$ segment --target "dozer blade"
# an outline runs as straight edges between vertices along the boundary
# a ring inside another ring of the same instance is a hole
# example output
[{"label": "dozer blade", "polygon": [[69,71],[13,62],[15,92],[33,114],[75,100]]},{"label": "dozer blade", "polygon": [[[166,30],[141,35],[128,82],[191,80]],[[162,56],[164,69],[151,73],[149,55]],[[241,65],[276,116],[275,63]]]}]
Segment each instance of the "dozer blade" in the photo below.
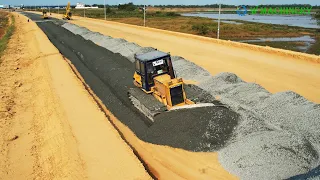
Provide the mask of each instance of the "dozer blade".
[{"label": "dozer blade", "polygon": [[154,121],[154,117],[162,112],[166,111],[167,110],[166,106],[157,100],[153,95],[147,94],[140,89],[138,88],[130,88],[128,92],[128,94],[129,98],[134,106],[144,115],[153,123]]},{"label": "dozer blade", "polygon": [[198,108],[205,107],[216,106],[215,104],[211,103],[199,103],[197,104],[188,105],[178,106],[174,107],[170,109],[170,111],[183,109],[187,109]]}]

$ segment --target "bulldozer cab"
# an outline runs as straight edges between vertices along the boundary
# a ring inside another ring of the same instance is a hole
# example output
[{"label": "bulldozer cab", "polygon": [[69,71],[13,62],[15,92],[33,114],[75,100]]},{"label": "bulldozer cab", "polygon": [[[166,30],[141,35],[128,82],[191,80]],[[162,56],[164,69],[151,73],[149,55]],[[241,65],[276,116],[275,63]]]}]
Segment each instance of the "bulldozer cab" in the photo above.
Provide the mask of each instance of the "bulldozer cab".
[{"label": "bulldozer cab", "polygon": [[170,54],[159,51],[153,51],[151,52],[135,56],[135,68],[136,66],[135,76],[140,76],[139,78],[135,78],[135,80],[146,92],[150,91],[150,88],[154,86],[154,78],[161,75],[167,74],[169,75],[171,79],[175,79],[175,75],[173,70],[171,58]]}]

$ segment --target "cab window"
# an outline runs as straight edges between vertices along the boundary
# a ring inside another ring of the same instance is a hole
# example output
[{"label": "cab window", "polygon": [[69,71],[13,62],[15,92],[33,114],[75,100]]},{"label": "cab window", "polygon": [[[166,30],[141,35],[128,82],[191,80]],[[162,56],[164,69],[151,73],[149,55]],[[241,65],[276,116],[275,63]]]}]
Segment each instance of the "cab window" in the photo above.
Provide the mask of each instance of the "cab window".
[{"label": "cab window", "polygon": [[144,75],[145,74],[145,70],[144,63],[140,63],[140,73]]},{"label": "cab window", "polygon": [[150,61],[147,65],[147,73],[152,75],[152,76],[156,75],[160,75],[163,74],[168,73],[169,69],[168,70],[167,59],[161,59],[151,62]]},{"label": "cab window", "polygon": [[136,68],[136,71],[139,72],[140,72],[140,63],[137,59],[135,63],[137,64],[135,64]]}]

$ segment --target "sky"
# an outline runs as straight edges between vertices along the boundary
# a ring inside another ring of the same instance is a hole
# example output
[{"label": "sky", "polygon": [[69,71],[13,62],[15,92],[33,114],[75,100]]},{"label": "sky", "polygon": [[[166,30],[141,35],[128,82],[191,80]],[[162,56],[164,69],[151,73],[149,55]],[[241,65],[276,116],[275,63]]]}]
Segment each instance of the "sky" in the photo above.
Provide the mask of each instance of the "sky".
[{"label": "sky", "polygon": [[[271,4],[303,4],[320,5],[320,0],[173,0],[118,0],[106,0],[106,4],[109,4],[113,5],[121,3],[133,2],[135,4],[143,4],[145,3],[149,5],[156,5],[163,4],[161,5],[172,4],[194,5],[198,4],[200,5],[211,4],[215,4],[219,2],[219,1],[223,4],[244,5],[248,5]],[[13,5],[25,4],[26,5],[50,5],[67,4],[67,0],[0,0],[0,4]],[[74,6],[77,2],[81,2],[87,4],[103,4],[105,0],[69,0]]]}]

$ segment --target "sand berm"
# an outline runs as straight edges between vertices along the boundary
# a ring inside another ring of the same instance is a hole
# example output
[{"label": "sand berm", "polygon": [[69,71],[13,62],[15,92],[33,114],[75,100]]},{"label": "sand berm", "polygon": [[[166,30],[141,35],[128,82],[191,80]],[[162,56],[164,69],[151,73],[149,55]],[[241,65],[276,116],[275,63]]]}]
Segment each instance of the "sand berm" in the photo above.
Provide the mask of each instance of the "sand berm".
[{"label": "sand berm", "polygon": [[0,67],[0,133],[0,142],[1,146],[0,157],[0,179],[103,179],[107,176],[111,179],[152,179],[129,147],[121,138],[119,134],[109,122],[71,70],[69,66],[57,49],[53,46],[45,35],[33,21],[28,22],[26,17],[14,13],[16,21],[16,30],[2,59]]}]

